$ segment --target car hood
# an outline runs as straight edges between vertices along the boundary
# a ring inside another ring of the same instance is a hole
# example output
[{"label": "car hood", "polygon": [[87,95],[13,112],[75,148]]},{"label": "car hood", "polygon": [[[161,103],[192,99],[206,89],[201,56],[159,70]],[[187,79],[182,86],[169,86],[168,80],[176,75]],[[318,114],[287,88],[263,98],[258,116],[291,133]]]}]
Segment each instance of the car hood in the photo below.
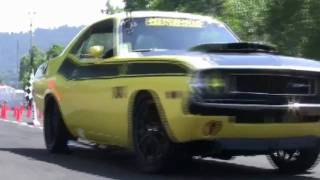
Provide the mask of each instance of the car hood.
[{"label": "car hood", "polygon": [[180,57],[191,64],[201,69],[212,68],[239,68],[252,69],[250,68],[259,69],[290,69],[297,70],[316,71],[320,71],[320,62],[313,60],[303,58],[291,57],[273,54],[263,53],[208,53],[192,52],[170,51],[165,52],[153,52],[141,53],[145,56],[171,56]]},{"label": "car hood", "polygon": [[261,53],[256,53],[254,54],[239,54],[219,55],[217,54],[209,55],[211,61],[217,65],[222,66],[257,66],[257,67],[261,66],[265,67],[266,66],[283,67],[288,66],[293,67],[291,66],[304,67],[320,68],[320,63],[314,60],[284,56],[267,54]]}]

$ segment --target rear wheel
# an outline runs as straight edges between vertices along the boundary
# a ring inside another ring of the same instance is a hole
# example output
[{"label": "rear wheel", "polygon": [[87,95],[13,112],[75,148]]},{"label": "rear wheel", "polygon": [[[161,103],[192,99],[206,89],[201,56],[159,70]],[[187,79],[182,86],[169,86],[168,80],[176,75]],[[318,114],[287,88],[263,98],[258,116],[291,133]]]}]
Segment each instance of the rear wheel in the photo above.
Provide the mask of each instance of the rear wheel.
[{"label": "rear wheel", "polygon": [[160,117],[155,104],[151,97],[147,95],[140,96],[135,104],[134,116],[133,121],[133,140],[134,148],[137,158],[137,160],[141,168],[144,172],[155,173],[164,170],[169,170],[176,159],[174,155],[176,151],[176,144],[172,143],[167,134],[161,122]]},{"label": "rear wheel", "polygon": [[45,111],[44,126],[44,137],[47,150],[52,153],[68,153],[69,151],[68,145],[67,145],[69,138],[70,137],[62,118],[58,105],[52,100],[51,103],[49,100],[48,106],[47,106]]},{"label": "rear wheel", "polygon": [[319,152],[319,148],[308,148],[310,149],[292,150],[278,150],[274,152],[269,156],[272,164],[281,172],[284,173],[297,174],[306,172],[309,169],[313,167],[316,163],[318,158]]}]

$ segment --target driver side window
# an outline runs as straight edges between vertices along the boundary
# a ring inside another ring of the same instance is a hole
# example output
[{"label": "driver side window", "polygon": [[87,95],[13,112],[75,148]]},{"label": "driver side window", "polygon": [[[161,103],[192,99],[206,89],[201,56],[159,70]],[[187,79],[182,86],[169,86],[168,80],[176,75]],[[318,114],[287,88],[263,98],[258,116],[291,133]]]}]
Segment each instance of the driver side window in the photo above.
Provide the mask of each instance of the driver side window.
[{"label": "driver side window", "polygon": [[108,58],[114,56],[114,47],[113,20],[108,20],[103,22],[102,22],[95,25],[85,33],[73,50],[72,53],[77,56],[79,60],[83,62],[87,61],[91,61],[97,58],[96,56],[93,56],[91,50],[92,52],[92,47],[98,47],[99,49],[99,56],[98,58]]}]

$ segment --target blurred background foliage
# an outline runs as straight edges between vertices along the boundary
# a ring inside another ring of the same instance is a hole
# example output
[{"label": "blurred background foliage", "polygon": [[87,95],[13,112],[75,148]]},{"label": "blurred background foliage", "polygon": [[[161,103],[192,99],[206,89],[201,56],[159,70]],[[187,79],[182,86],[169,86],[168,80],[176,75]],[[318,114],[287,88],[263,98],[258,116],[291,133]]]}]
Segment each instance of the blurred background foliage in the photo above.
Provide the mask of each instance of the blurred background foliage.
[{"label": "blurred background foliage", "polygon": [[[37,47],[35,46],[32,47],[33,58],[33,62],[35,69],[33,70],[36,70],[38,66],[47,61],[60,55],[61,52],[63,51],[64,47],[60,45],[55,44],[51,46],[48,51],[44,52]],[[21,58],[20,65],[19,76],[19,80],[23,88],[25,86],[29,80],[31,71],[32,69],[30,59],[30,54],[32,53],[29,53]]]},{"label": "blurred background foliage", "polygon": [[[264,42],[276,46],[283,55],[298,56],[320,60],[320,0],[124,0],[126,5],[124,10],[112,6],[108,0],[105,6],[105,10],[101,10],[102,13],[112,14],[123,11],[147,10],[176,11],[200,14],[214,17],[226,23],[243,41]],[[47,52],[43,52],[35,46],[32,50],[35,56],[34,63],[36,67],[46,61],[59,55],[62,51],[64,47],[57,45],[53,45]],[[23,85],[28,79],[31,70],[30,65],[30,56],[26,55],[22,57],[20,65],[20,73],[19,78]]]},{"label": "blurred background foliage", "polygon": [[178,11],[194,13],[211,16],[221,20],[230,26],[233,31],[244,41],[265,42],[277,46],[281,53],[286,55],[301,56],[309,58],[320,59],[320,15],[319,11],[320,7],[320,0],[125,0],[126,4],[125,9],[129,11],[138,10],[153,10]]}]

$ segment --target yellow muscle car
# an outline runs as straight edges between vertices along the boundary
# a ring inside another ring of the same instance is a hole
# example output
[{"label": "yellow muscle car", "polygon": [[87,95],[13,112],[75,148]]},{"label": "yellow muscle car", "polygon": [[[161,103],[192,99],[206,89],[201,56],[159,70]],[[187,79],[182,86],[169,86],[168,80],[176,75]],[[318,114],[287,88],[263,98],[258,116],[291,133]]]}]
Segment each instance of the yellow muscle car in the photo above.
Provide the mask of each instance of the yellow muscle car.
[{"label": "yellow muscle car", "polygon": [[227,159],[241,155],[267,155],[280,172],[301,173],[312,167],[318,158],[320,141],[320,63],[307,59],[281,56],[274,47],[256,43],[243,42],[223,23],[209,17],[175,12],[144,12],[128,12],[112,15],[83,29],[71,42],[60,56],[41,66],[34,84],[34,95],[37,106],[44,114],[44,136],[47,149],[53,153],[62,153],[68,151],[68,140],[72,139],[88,141],[100,145],[109,145],[123,147],[133,150],[142,169],[147,172],[156,172],[169,168],[194,156]]}]

